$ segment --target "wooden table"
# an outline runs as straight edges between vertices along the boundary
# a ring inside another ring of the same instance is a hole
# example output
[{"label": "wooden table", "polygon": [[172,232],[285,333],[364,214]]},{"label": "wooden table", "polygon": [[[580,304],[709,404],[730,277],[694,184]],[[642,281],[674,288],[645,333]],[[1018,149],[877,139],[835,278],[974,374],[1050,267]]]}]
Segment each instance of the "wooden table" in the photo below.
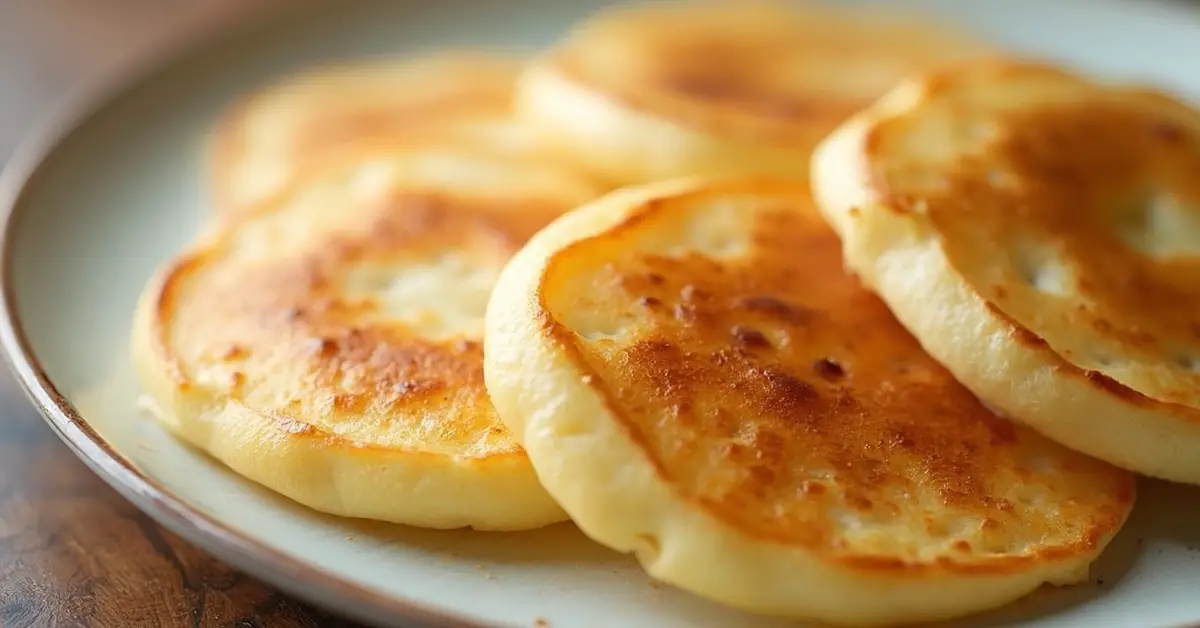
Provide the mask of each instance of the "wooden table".
[{"label": "wooden table", "polygon": [[[212,558],[154,523],[87,470],[42,422],[6,369],[0,369],[0,627],[87,626],[122,628],[212,627],[217,628],[348,626],[354,625],[298,602]],[[23,130],[40,111],[81,83],[96,81],[172,41],[198,36],[270,0],[205,0],[201,2],[163,2],[159,0],[11,0],[0,5],[0,162],[7,158]]]}]

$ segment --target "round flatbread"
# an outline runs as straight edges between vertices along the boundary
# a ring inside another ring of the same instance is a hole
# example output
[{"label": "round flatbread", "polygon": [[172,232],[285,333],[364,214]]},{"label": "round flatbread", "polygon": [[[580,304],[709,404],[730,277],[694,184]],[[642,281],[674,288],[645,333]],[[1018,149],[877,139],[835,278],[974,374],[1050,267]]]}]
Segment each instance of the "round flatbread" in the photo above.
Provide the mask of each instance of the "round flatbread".
[{"label": "round flatbread", "polygon": [[548,146],[615,183],[628,184],[692,174],[768,172],[804,180],[810,151],[821,138],[846,117],[875,100],[911,72],[985,51],[983,45],[946,27],[875,7],[869,11],[815,4],[762,1],[711,0],[698,2],[665,2],[610,8],[581,23],[564,41],[530,65],[517,88],[517,114],[537,129]]},{"label": "round flatbread", "polygon": [[533,132],[512,120],[512,89],[521,64],[515,59],[474,51],[453,51],[405,59],[384,59],[332,65],[289,76],[245,97],[225,114],[213,139],[212,169],[217,209],[224,214],[242,211],[293,185],[310,171],[374,148],[411,149],[416,145],[451,143],[516,159],[541,154]]},{"label": "round flatbread", "polygon": [[133,353],[138,373],[159,419],[166,427],[246,477],[322,512],[437,528],[527,529],[564,519],[564,513],[542,489],[524,452],[498,419],[483,386],[481,342],[484,309],[498,271],[531,234],[560,213],[597,195],[592,185],[557,170],[453,151],[357,157],[208,232],[188,251],[166,265],[142,295],[134,328]]},{"label": "round flatbread", "polygon": [[817,214],[801,184],[753,180],[669,182],[613,194],[562,217],[537,235],[503,271],[487,309],[484,378],[500,416],[524,445],[544,486],[588,536],[619,551],[634,552],[651,575],[704,596],[752,611],[858,625],[903,623],[951,617],[1002,605],[1046,583],[1076,583],[1122,525],[1132,507],[1135,477],[992,414],[921,348],[874,295],[842,271],[838,238]]},{"label": "round flatbread", "polygon": [[814,160],[814,184],[824,212],[844,236],[847,259],[931,353],[982,399],[1014,418],[1071,447],[1143,474],[1200,484],[1200,479],[1200,314],[1200,113],[1170,98],[1142,89],[1105,86],[1061,70],[1028,63],[992,63],[966,66],[911,81],[833,135]]}]

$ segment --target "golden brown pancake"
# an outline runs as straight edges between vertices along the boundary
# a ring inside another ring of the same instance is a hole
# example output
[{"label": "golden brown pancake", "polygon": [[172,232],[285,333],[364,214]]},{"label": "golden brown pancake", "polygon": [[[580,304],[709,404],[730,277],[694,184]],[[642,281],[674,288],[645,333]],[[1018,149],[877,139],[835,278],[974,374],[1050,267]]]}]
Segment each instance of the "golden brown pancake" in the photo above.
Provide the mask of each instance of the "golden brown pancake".
[{"label": "golden brown pancake", "polygon": [[825,212],[844,235],[849,263],[872,285],[922,344],[969,388],[992,405],[1069,446],[1139,472],[1178,481],[1200,483],[1200,353],[1200,112],[1168,97],[1145,89],[1103,85],[1059,69],[1029,64],[993,63],[966,66],[911,81],[832,136],[815,161],[815,184]]},{"label": "golden brown pancake", "polygon": [[869,11],[820,4],[761,1],[702,0],[649,3],[606,9],[582,23],[560,44],[537,61],[522,75],[517,92],[517,110],[553,148],[617,183],[634,183],[690,174],[768,172],[804,179],[810,150],[835,125],[888,90],[909,73],[985,51],[985,46],[947,27],[910,16],[875,8]]},{"label": "golden brown pancake", "polygon": [[495,277],[510,255],[544,223],[598,193],[591,184],[554,170],[454,150],[362,156],[339,165],[214,230],[165,267],[143,294],[134,331],[134,356],[142,382],[165,426],[243,475],[315,509],[339,515],[377,519],[435,528],[469,527],[506,530],[537,527],[565,517],[540,486],[523,451],[499,421],[484,389],[481,350],[482,316]]},{"label": "golden brown pancake", "polygon": [[1131,511],[1134,476],[1050,441],[989,411],[921,348],[878,299],[841,270],[841,247],[799,183],[754,179],[737,181],[676,181],[620,191],[566,215],[538,234],[503,270],[487,309],[484,377],[499,415],[525,447],[544,486],[588,536],[619,551],[634,552],[651,575],[704,596],[751,611],[859,625],[895,624],[957,616],[1002,605],[1046,583],[1078,583]]},{"label": "golden brown pancake", "polygon": [[521,64],[515,59],[477,51],[461,50],[403,59],[383,59],[331,65],[288,76],[246,97],[226,113],[215,138],[213,172],[219,211],[230,213],[249,207],[286,188],[326,162],[337,161],[372,149],[411,150],[414,146],[449,143],[521,160],[541,153],[533,133],[511,119],[512,88]]}]

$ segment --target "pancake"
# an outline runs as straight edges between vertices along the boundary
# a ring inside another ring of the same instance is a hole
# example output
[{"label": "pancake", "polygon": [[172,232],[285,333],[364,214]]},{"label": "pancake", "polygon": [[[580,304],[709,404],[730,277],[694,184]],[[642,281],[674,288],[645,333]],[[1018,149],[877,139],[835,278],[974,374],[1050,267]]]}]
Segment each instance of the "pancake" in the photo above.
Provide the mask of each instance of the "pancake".
[{"label": "pancake", "polygon": [[1025,63],[986,63],[949,70],[907,83],[835,134],[814,159],[814,184],[825,213],[844,235],[848,262],[881,296],[930,353],[987,403],[1066,445],[1142,474],[1200,484],[1200,479],[1200,325],[1200,112],[1145,88],[1109,86],[1058,69]]},{"label": "pancake", "polygon": [[244,476],[318,511],[429,527],[507,530],[533,528],[564,519],[563,512],[540,486],[525,454],[499,421],[484,390],[481,339],[484,309],[496,274],[525,239],[553,217],[597,194],[591,184],[549,169],[454,151],[357,157],[295,187],[278,199],[205,234],[191,249],[166,265],[142,295],[134,328],[133,354],[139,376],[159,419],[167,428]]},{"label": "pancake", "polygon": [[954,30],[876,7],[863,11],[845,7],[763,1],[712,0],[695,2],[663,2],[610,8],[581,23],[558,46],[535,61],[519,80],[516,99],[518,115],[538,129],[547,145],[615,183],[627,184],[693,174],[771,173],[804,179],[811,147],[846,117],[875,100],[910,72],[991,49]]},{"label": "pancake", "polygon": [[292,75],[249,95],[225,114],[214,139],[212,171],[219,211],[235,212],[261,201],[286,188],[323,162],[361,153],[365,148],[452,142],[516,158],[539,154],[534,135],[511,119],[513,83],[521,65],[517,60],[475,51],[452,51],[405,59],[384,59],[332,65]]},{"label": "pancake", "polygon": [[635,555],[651,575],[700,595],[751,611],[858,625],[892,624],[952,617],[1005,604],[1045,583],[1078,583],[1131,511],[1135,487],[1133,475],[1071,450],[992,414],[921,349],[878,299],[841,270],[839,244],[798,182],[691,180],[615,192],[552,223],[516,255],[500,276],[486,313],[485,379],[497,411],[527,451],[541,481],[585,533],[604,545]]}]

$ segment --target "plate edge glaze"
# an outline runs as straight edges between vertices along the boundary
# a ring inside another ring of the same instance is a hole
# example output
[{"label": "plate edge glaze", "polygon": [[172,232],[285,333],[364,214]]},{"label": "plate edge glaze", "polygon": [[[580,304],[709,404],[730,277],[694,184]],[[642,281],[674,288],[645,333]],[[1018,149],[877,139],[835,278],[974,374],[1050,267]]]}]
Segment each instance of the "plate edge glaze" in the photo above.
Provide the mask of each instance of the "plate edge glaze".
[{"label": "plate edge glaze", "polygon": [[0,173],[0,353],[28,399],[56,435],[93,472],[138,509],[200,549],[295,596],[372,625],[395,625],[400,621],[456,628],[491,628],[454,612],[410,600],[400,601],[351,582],[264,545],[195,508],[145,473],[101,437],[57,388],[30,347],[16,308],[17,297],[13,276],[14,227],[21,215],[27,193],[35,186],[42,172],[74,135],[106,109],[137,88],[155,80],[224,41],[242,41],[280,17],[272,10],[260,10],[235,24],[221,26],[183,42],[162,53],[141,56],[127,67],[94,85],[85,85],[66,97],[26,133]]}]

